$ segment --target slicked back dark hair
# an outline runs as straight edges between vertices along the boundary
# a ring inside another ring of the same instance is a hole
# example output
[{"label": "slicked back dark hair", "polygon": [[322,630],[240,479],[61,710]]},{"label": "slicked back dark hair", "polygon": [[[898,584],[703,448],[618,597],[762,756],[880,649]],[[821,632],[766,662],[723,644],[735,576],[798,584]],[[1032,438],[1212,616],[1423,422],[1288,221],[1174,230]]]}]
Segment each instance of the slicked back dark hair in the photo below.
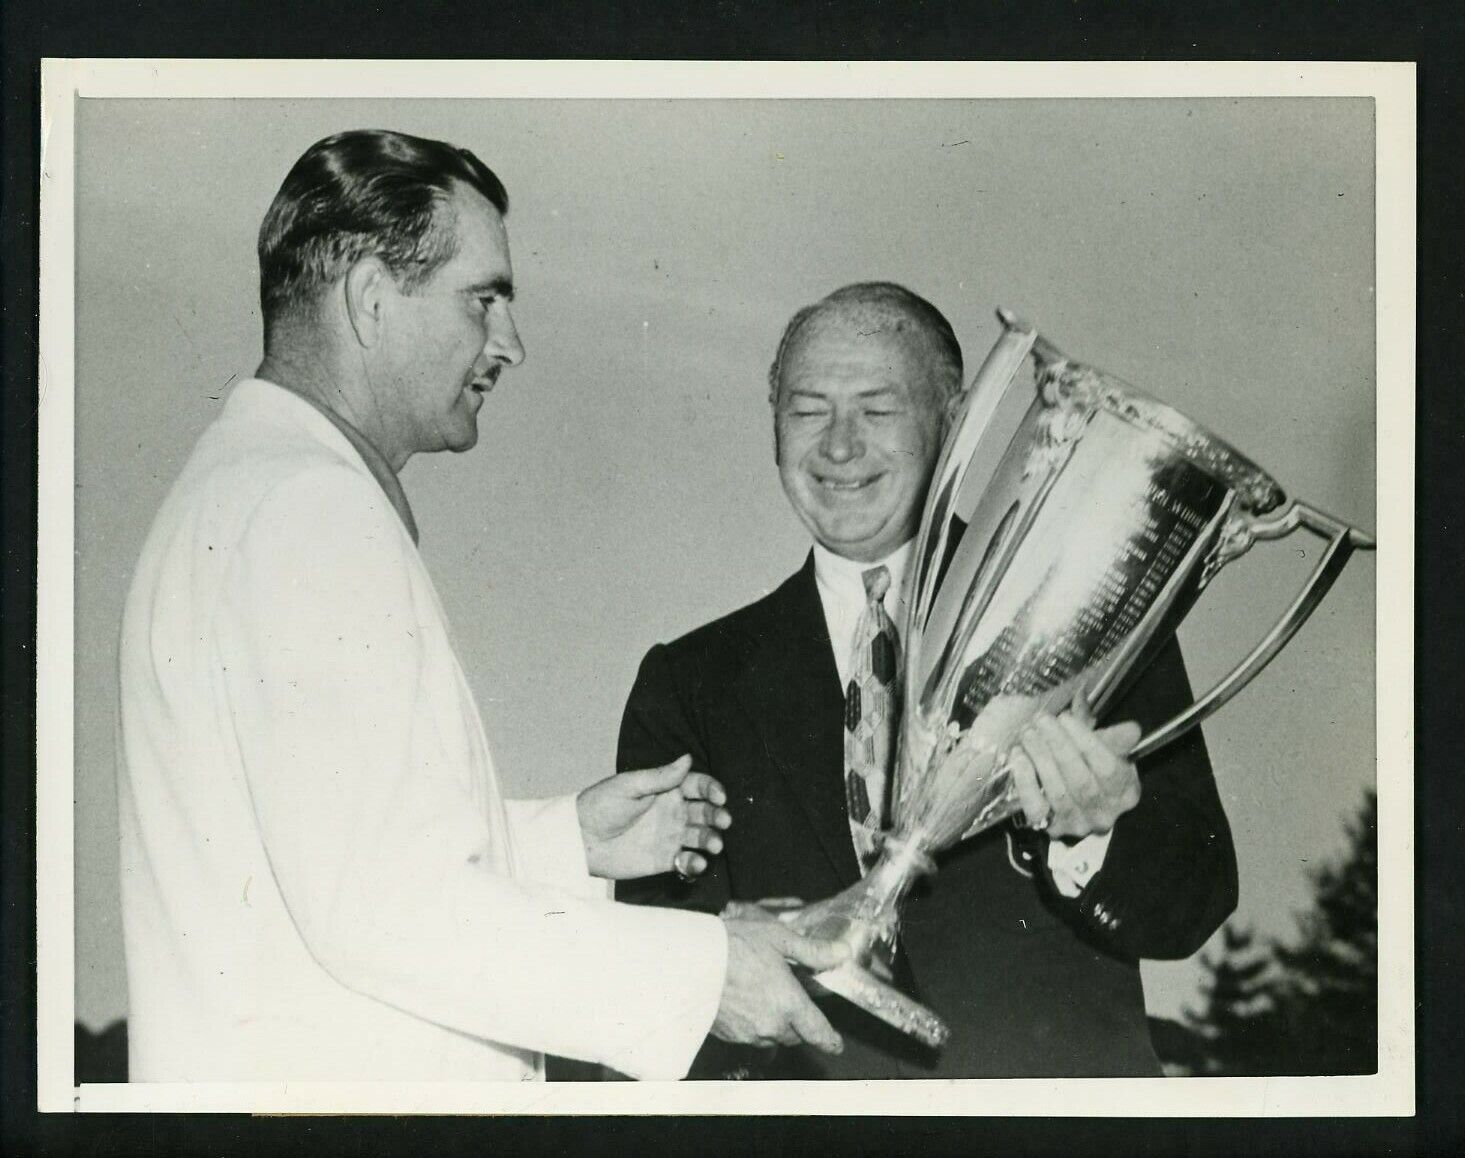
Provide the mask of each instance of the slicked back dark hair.
[{"label": "slicked back dark hair", "polygon": [[781,385],[782,365],[787,352],[798,333],[812,320],[824,314],[848,309],[893,314],[912,320],[932,341],[944,372],[932,376],[945,399],[960,391],[962,385],[963,361],[960,345],[948,320],[933,304],[907,288],[892,282],[871,281],[850,284],[835,290],[819,301],[796,312],[785,328],[769,371],[769,400],[776,403]]},{"label": "slicked back dark hair", "polygon": [[408,292],[416,287],[456,253],[455,223],[441,211],[458,182],[483,195],[502,215],[508,211],[508,196],[499,178],[471,152],[446,143],[385,130],[355,130],[332,135],[311,146],[294,164],[264,217],[258,239],[261,305],[267,336],[272,322],[311,304],[324,288],[342,276],[354,261],[371,254],[379,257]]}]

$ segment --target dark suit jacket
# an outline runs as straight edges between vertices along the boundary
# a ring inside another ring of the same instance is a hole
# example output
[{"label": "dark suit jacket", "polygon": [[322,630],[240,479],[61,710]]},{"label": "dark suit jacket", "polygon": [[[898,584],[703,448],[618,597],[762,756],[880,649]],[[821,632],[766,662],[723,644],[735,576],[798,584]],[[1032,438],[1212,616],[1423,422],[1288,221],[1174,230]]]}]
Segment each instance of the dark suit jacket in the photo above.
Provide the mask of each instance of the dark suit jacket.
[{"label": "dark suit jacket", "polygon": [[[1075,900],[1059,896],[1046,872],[1046,838],[1000,826],[948,851],[905,906],[896,981],[952,1023],[952,1038],[940,1053],[925,1050],[837,998],[820,1002],[846,1038],[846,1054],[830,1060],[810,1048],[757,1052],[708,1040],[692,1076],[891,1077],[1159,1075],[1148,1034],[1137,957],[1179,958],[1195,952],[1236,905],[1234,850],[1199,730],[1141,763],[1142,799],[1117,824],[1102,868]],[[827,897],[859,878],[843,793],[842,693],[809,556],[803,568],[767,597],[646,655],[625,711],[617,757],[620,770],[661,765],[685,752],[726,786],[734,819],[723,854],[690,886],[668,875],[618,885],[619,899],[716,911],[729,899],[754,900],[772,896]],[[1178,646],[1171,642],[1116,708],[1112,719],[1136,719],[1148,729],[1190,702],[1190,692]]]}]

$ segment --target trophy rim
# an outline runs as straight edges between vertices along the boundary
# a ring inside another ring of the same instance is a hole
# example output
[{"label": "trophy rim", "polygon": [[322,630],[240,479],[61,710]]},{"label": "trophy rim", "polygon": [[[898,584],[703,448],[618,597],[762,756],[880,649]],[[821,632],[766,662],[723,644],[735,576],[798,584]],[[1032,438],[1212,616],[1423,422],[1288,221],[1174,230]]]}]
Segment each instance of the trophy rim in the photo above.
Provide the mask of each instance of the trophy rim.
[{"label": "trophy rim", "polygon": [[1045,402],[1052,405],[1058,400],[1097,408],[1160,433],[1186,460],[1225,483],[1236,494],[1238,506],[1251,515],[1265,515],[1286,502],[1285,491],[1270,474],[1234,446],[1166,402],[1097,367],[1067,358],[1055,349],[1041,352],[1035,347],[1032,354],[1039,371],[1037,378],[1039,391]]}]

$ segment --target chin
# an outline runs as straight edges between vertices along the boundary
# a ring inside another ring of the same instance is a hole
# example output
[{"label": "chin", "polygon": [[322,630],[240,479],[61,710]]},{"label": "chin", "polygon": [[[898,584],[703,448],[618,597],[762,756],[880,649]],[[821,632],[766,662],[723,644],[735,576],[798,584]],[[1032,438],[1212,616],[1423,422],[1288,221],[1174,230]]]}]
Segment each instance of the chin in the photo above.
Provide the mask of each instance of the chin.
[{"label": "chin", "polygon": [[454,441],[448,448],[455,453],[462,453],[474,449],[479,439],[479,432],[475,428]]},{"label": "chin", "polygon": [[816,537],[826,548],[842,557],[860,561],[871,561],[889,553],[889,549],[885,549],[881,546],[878,534],[865,535],[847,534],[822,534]]}]

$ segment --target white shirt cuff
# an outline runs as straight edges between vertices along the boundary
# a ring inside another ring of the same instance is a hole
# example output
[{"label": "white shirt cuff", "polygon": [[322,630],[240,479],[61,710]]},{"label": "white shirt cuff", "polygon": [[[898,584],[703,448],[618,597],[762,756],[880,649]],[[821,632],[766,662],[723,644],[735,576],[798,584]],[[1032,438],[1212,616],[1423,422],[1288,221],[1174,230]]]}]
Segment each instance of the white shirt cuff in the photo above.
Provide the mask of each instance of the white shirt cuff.
[{"label": "white shirt cuff", "polygon": [[1070,844],[1058,839],[1050,841],[1048,851],[1048,867],[1057,891],[1066,898],[1077,897],[1102,866],[1112,835],[1112,831],[1101,834],[1093,834]]}]

